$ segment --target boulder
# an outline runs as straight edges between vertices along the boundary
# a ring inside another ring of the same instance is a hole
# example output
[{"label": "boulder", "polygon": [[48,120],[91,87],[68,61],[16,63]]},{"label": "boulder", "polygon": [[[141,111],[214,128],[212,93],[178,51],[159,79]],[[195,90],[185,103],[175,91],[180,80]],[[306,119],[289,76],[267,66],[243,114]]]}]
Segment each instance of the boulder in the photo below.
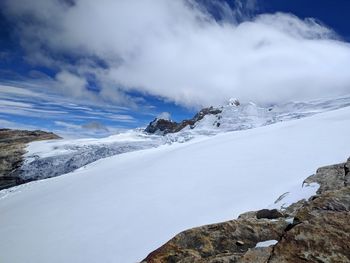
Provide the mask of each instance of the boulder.
[{"label": "boulder", "polygon": [[284,216],[283,215],[280,211],[279,211],[276,209],[268,210],[270,209],[264,209],[257,211],[256,215],[257,219],[265,218],[268,219],[276,219]]}]

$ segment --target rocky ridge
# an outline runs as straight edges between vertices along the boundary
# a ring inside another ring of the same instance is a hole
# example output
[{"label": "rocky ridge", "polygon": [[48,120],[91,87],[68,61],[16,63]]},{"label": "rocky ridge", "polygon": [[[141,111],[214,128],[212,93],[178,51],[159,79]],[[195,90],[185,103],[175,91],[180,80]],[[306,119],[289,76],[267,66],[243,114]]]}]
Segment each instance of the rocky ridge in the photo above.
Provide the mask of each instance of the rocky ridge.
[{"label": "rocky ridge", "polygon": [[160,118],[156,118],[146,127],[145,132],[151,134],[155,134],[164,135],[170,133],[175,133],[180,131],[187,127],[193,128],[193,124],[194,125],[199,121],[203,119],[206,115],[216,115],[222,112],[222,110],[218,108],[210,107],[208,108],[204,108],[197,113],[192,119],[184,120],[179,123],[178,123],[174,121]]},{"label": "rocky ridge", "polygon": [[20,168],[23,162],[23,156],[25,153],[25,148],[26,144],[34,141],[43,140],[59,139],[60,137],[52,133],[36,130],[37,131],[18,130],[4,129],[0,129],[0,190],[21,184],[27,182],[21,178],[17,174],[18,168]]},{"label": "rocky ridge", "polygon": [[[266,209],[244,213],[238,219],[216,224],[203,226],[187,230],[177,235],[161,247],[149,254],[141,263],[149,263],[176,262],[183,263],[196,262],[207,263],[252,262],[256,263],[299,262],[350,262],[350,227],[348,223],[350,219],[350,159],[344,163],[319,168],[316,173],[305,180],[302,184],[318,183],[320,186],[316,194],[307,200],[302,200],[281,210],[270,210]],[[259,245],[263,241],[269,241],[264,245]]]}]

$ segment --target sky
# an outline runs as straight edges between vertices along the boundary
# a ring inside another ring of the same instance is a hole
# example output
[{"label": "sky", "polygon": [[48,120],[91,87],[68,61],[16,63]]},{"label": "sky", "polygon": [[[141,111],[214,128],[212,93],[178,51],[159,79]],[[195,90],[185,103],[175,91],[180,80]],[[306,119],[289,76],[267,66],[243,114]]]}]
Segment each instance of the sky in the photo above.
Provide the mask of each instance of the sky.
[{"label": "sky", "polygon": [[350,27],[347,16],[350,10],[350,2],[346,0],[206,0],[100,0],[2,0],[0,4],[0,127],[53,130],[64,136],[103,136],[129,128],[142,127],[163,112],[169,112],[172,119],[179,121],[193,116],[198,109],[207,106],[225,104],[232,96],[244,102],[252,101],[261,105],[339,96],[350,93],[350,74],[346,71],[350,66]]}]

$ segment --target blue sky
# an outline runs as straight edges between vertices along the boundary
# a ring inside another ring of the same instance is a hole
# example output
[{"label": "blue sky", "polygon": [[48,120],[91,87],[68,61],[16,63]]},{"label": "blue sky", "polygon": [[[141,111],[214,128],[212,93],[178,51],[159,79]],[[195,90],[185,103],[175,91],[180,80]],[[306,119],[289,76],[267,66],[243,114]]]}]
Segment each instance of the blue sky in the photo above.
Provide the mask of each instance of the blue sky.
[{"label": "blue sky", "polygon": [[[350,2],[346,0],[283,0],[211,1],[207,0],[189,1],[182,0],[174,1],[147,0],[141,3],[136,1],[100,1],[34,0],[30,5],[24,0],[4,0],[0,5],[0,127],[37,128],[55,131],[68,136],[103,136],[124,129],[144,126],[163,111],[170,112],[174,120],[190,119],[200,107],[224,103],[232,96],[244,100],[252,100],[263,104],[321,96],[336,96],[348,92],[350,81],[344,69],[348,65],[350,28],[347,16],[350,10]],[[96,22],[89,24],[88,16],[96,16]],[[333,71],[337,72],[334,77],[325,79]],[[279,86],[287,86],[283,91]],[[291,85],[291,79],[296,81]],[[306,82],[310,88],[305,88]]]}]

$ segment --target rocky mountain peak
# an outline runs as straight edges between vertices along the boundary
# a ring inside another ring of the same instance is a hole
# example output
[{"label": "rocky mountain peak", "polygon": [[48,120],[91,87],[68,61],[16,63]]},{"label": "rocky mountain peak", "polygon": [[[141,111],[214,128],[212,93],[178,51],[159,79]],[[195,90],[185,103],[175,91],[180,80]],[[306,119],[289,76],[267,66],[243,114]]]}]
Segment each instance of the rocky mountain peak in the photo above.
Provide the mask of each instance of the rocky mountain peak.
[{"label": "rocky mountain peak", "polygon": [[164,135],[170,133],[175,133],[180,131],[187,127],[194,128],[195,124],[206,116],[209,115],[217,115],[221,113],[222,113],[222,109],[218,108],[215,108],[211,106],[212,107],[204,108],[197,113],[193,118],[185,120],[179,123],[171,120],[168,117],[167,119],[158,117],[153,120],[153,121],[149,123],[145,130],[146,133]]}]

